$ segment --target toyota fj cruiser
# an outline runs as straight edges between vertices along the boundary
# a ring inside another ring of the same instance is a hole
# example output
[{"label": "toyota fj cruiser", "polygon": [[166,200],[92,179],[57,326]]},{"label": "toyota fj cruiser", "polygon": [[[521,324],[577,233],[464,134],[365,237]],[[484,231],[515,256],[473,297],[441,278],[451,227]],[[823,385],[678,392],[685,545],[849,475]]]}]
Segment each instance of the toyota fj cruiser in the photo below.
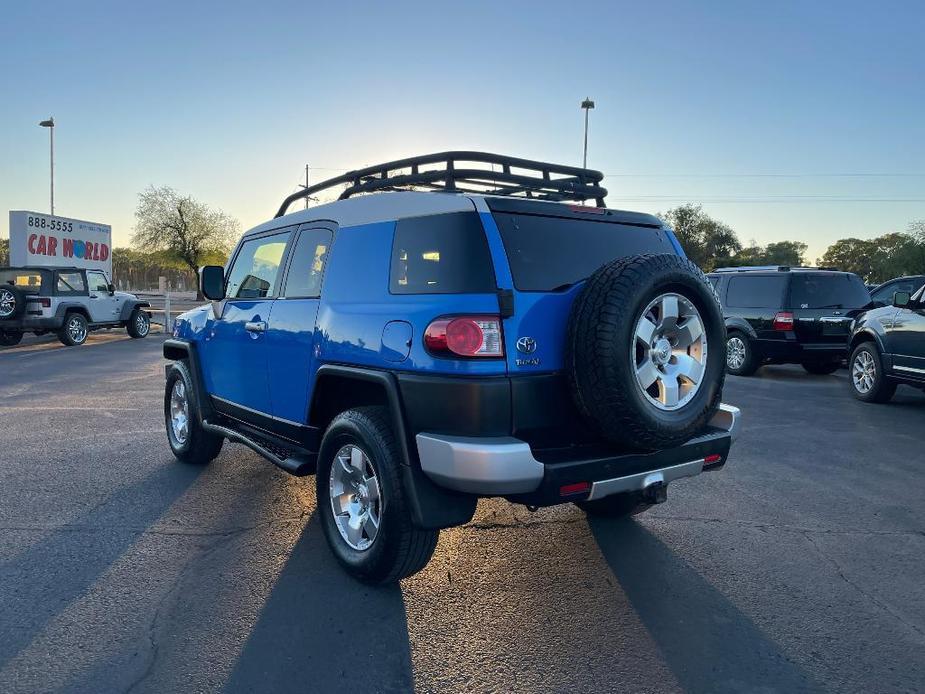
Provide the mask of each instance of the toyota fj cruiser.
[{"label": "toyota fj cruiser", "polygon": [[102,271],[70,267],[0,267],[0,345],[11,346],[19,343],[24,333],[31,332],[40,335],[54,331],[62,343],[68,346],[83,345],[90,331],[104,328],[125,327],[132,338],[143,338],[150,332],[150,316],[145,309],[151,305],[128,293],[116,291]]},{"label": "toyota fj cruiser", "polygon": [[[474,152],[452,152],[392,162],[345,174],[287,197],[274,219],[245,233],[226,266],[200,269],[200,289],[213,303],[181,315],[163,349],[167,359],[164,410],[169,445],[179,460],[204,464],[217,456],[225,440],[243,443],[280,468],[295,475],[316,474],[317,512],[332,552],[350,573],[370,583],[392,582],[424,568],[435,549],[439,530],[470,521],[478,497],[499,496],[532,508],[573,501],[589,514],[630,515],[665,500],[667,483],[724,466],[739,419],[738,409],[720,403],[725,363],[725,328],[713,288],[699,269],[685,257],[672,231],[654,216],[605,208],[600,172]],[[286,214],[294,200],[345,185],[338,201]]]}]

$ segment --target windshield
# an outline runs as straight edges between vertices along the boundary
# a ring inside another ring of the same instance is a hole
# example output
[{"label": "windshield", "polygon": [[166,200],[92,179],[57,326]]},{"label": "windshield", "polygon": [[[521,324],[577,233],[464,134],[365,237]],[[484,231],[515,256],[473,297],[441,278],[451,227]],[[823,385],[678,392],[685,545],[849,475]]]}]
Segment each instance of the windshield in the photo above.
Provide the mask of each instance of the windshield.
[{"label": "windshield", "polygon": [[665,232],[658,228],[605,221],[502,212],[494,212],[494,218],[500,231],[512,272],[515,286],[519,291],[548,291],[565,288],[586,278],[605,263],[615,258],[646,253],[675,253],[674,249]]},{"label": "windshield", "polygon": [[854,309],[863,307],[870,302],[870,296],[861,279],[856,275],[850,273],[802,274],[794,273],[791,284],[791,307],[795,309]]}]

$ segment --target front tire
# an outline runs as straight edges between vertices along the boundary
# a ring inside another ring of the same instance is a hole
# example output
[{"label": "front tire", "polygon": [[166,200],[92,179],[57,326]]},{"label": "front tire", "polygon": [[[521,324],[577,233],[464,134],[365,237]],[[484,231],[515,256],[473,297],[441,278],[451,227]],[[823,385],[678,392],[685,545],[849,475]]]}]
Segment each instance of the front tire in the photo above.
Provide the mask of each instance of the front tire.
[{"label": "front tire", "polygon": [[605,497],[600,499],[577,502],[577,506],[590,516],[613,518],[624,518],[634,516],[644,512],[651,507],[651,504],[644,502],[640,493],[636,492],[626,492]]},{"label": "front tire", "polygon": [[727,373],[737,376],[752,376],[760,366],[760,362],[755,353],[752,343],[746,335],[737,331],[731,331],[728,335],[726,345],[726,365]]},{"label": "front tire", "polygon": [[224,442],[224,438],[207,431],[200,425],[198,400],[189,369],[185,362],[179,361],[173,363],[166,379],[164,402],[165,422],[169,445],[175,457],[182,462],[204,466],[218,456]]},{"label": "front tire", "polygon": [[66,346],[78,346],[85,343],[89,332],[87,321],[83,315],[78,313],[68,313],[61,328],[57,331],[58,339]]},{"label": "front tire", "polygon": [[885,375],[881,356],[877,347],[873,342],[863,342],[855,348],[851,355],[849,362],[849,386],[854,397],[864,402],[883,403],[888,402],[894,395],[897,387],[896,383],[888,380]]},{"label": "front tire", "polygon": [[326,540],[338,561],[346,571],[361,581],[372,584],[394,583],[421,570],[429,561],[436,547],[440,531],[420,529],[414,526],[400,475],[401,459],[386,407],[362,407],[341,413],[330,424],[322,441],[316,477],[318,510]]},{"label": "front tire", "polygon": [[146,311],[139,309],[134,309],[126,325],[127,332],[130,337],[137,339],[146,337],[150,331],[150,318]]},{"label": "front tire", "polygon": [[0,330],[0,345],[5,346],[14,346],[19,344],[23,337],[23,332],[9,332]]}]

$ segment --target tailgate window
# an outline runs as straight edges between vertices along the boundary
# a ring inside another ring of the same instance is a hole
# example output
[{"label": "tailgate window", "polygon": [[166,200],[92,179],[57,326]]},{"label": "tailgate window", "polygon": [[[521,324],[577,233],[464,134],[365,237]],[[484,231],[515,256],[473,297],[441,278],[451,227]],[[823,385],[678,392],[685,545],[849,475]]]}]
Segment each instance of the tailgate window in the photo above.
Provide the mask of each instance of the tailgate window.
[{"label": "tailgate window", "polygon": [[674,248],[662,229],[631,224],[595,220],[503,212],[495,212],[493,216],[501,234],[516,288],[520,291],[550,291],[566,287],[588,277],[609,260],[633,255],[675,253]]},{"label": "tailgate window", "polygon": [[39,272],[20,270],[0,270],[0,283],[5,284],[10,284],[15,286],[27,294],[35,294],[40,292],[43,282],[43,275]]},{"label": "tailgate window", "polygon": [[870,296],[864,284],[858,276],[850,273],[812,274],[794,273],[791,284],[791,298],[790,307],[794,309],[848,309],[861,308],[870,302]]}]

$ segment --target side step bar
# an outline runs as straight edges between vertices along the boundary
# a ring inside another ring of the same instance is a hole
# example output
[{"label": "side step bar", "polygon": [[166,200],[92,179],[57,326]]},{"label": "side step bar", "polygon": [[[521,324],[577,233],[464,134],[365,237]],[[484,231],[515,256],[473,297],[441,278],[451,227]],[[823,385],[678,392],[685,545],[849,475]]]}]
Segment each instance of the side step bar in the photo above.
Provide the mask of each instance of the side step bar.
[{"label": "side step bar", "polygon": [[237,442],[245,445],[287,473],[300,477],[314,474],[316,468],[317,454],[305,454],[291,455],[285,458],[279,457],[270,450],[251,438],[234,429],[203,420],[202,425],[205,430],[224,437],[231,441]]}]

